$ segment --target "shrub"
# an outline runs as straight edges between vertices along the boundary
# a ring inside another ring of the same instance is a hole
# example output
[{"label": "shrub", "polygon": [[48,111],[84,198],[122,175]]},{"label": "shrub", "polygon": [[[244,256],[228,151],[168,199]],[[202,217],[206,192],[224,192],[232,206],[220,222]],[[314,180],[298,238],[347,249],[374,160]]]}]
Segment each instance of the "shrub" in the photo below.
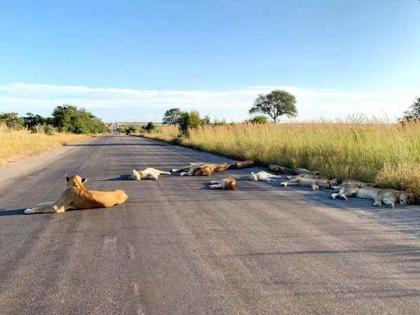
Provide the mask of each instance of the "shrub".
[{"label": "shrub", "polygon": [[202,121],[198,112],[196,111],[193,111],[189,112],[181,112],[180,116],[179,117],[179,127],[180,135],[183,136],[188,137],[189,135],[189,131],[192,129],[197,129],[202,125]]},{"label": "shrub", "polygon": [[250,119],[249,122],[255,124],[267,124],[269,121],[267,117],[262,115],[257,115],[259,116],[256,116]]},{"label": "shrub", "polygon": [[153,122],[149,122],[145,125],[147,126],[143,126],[143,130],[147,132],[148,133],[150,133],[156,129],[156,127],[154,123]]},{"label": "shrub", "polygon": [[75,106],[67,105],[62,105],[56,107],[53,112],[52,117],[52,122],[53,126],[57,128],[61,132],[70,132],[78,134],[98,133],[102,133],[106,131],[106,127],[104,123],[98,118],[89,112],[83,109],[80,109]]},{"label": "shrub", "polygon": [[128,135],[133,134],[137,132],[137,128],[133,125],[126,127],[125,130],[126,135]]},{"label": "shrub", "polygon": [[18,116],[18,114],[14,112],[9,112],[11,113],[6,113],[0,114],[0,124],[4,124],[5,125],[9,128],[17,130],[22,129],[24,126],[24,122],[22,118]]}]

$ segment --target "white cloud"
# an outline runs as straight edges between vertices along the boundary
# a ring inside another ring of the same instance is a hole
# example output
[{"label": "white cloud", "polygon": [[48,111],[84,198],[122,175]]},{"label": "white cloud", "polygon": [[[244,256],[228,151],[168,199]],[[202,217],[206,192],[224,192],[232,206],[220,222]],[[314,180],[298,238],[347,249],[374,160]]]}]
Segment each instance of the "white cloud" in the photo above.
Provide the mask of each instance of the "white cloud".
[{"label": "white cloud", "polygon": [[175,106],[188,110],[195,109],[205,114],[209,114],[215,118],[225,118],[229,120],[241,120],[248,117],[248,110],[258,94],[266,93],[274,89],[285,89],[296,96],[299,115],[299,120],[308,120],[322,118],[344,118],[353,113],[360,113],[394,119],[400,116],[420,93],[420,89],[416,90],[352,91],[316,89],[293,86],[258,86],[239,89],[220,91],[164,90],[153,90],[118,88],[111,87],[105,88],[90,87],[78,85],[55,85],[16,82],[0,86],[0,112],[9,111],[17,111],[21,113],[31,111],[49,114],[54,106],[61,104],[72,104],[86,108],[106,120],[160,120],[163,113],[166,109]]}]

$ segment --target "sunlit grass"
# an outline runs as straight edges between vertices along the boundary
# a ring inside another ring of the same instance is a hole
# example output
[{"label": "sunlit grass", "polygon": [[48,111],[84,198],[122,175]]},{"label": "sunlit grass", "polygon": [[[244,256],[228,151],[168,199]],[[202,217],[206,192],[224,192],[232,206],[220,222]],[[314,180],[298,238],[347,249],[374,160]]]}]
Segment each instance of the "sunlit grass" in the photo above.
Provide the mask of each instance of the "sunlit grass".
[{"label": "sunlit grass", "polygon": [[177,138],[178,134],[176,127],[164,127],[157,133],[152,133],[147,136],[167,141],[177,141],[181,144],[190,146],[240,159],[250,159],[263,164],[274,163],[290,167],[303,167],[315,170],[319,170],[322,174],[340,179],[351,178],[369,182],[374,182],[382,186],[393,187],[399,189],[408,189],[420,196],[420,123],[407,125],[391,124],[304,123],[300,124],[275,124],[262,125],[240,124],[221,126],[209,126],[191,131],[189,138]]},{"label": "sunlit grass", "polygon": [[32,133],[27,130],[12,130],[4,126],[0,126],[0,165],[20,158],[35,154],[69,143],[85,140],[91,136],[60,133],[56,133],[52,135],[48,135],[42,132]]}]

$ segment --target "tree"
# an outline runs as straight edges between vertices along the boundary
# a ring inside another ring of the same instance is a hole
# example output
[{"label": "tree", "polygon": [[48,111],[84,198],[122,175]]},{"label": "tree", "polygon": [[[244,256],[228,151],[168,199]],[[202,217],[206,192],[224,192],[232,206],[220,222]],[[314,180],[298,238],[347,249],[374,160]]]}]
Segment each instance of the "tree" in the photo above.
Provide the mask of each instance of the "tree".
[{"label": "tree", "polygon": [[148,133],[151,133],[156,127],[154,123],[153,122],[148,122],[144,127],[143,125],[143,129]]},{"label": "tree", "polygon": [[265,116],[262,115],[258,115],[254,117],[249,120],[250,123],[257,124],[267,124],[268,122],[268,118]]},{"label": "tree", "polygon": [[411,105],[411,109],[407,111],[404,112],[404,116],[402,119],[402,121],[413,121],[420,120],[420,97],[417,97],[413,104]]},{"label": "tree", "polygon": [[95,133],[102,133],[106,131],[106,127],[104,123],[98,118],[89,112],[83,109],[79,109],[75,106],[69,105],[62,105],[56,107],[53,112],[52,117],[52,124],[60,131],[69,132],[78,134]]},{"label": "tree", "polygon": [[189,112],[181,112],[180,115],[178,123],[179,123],[179,129],[181,136],[189,136],[189,133],[190,129],[197,129],[201,126],[202,122],[202,121],[198,112],[196,111],[193,111]]},{"label": "tree", "polygon": [[181,113],[181,110],[178,108],[173,108],[166,111],[162,120],[164,124],[170,124],[174,125],[177,124]]},{"label": "tree", "polygon": [[26,116],[23,117],[24,125],[27,128],[31,130],[35,130],[37,126],[45,125],[47,121],[47,119],[37,114],[29,113],[27,113]]},{"label": "tree", "polygon": [[24,122],[22,118],[18,116],[18,114],[14,112],[9,112],[11,113],[6,113],[0,114],[0,124],[5,124],[8,128],[15,129],[22,129],[24,124]]},{"label": "tree", "polygon": [[250,114],[259,113],[265,114],[272,118],[275,123],[278,117],[285,115],[292,117],[297,115],[296,102],[296,98],[291,94],[285,91],[275,90],[266,95],[259,95],[255,101],[253,107],[249,111]]}]

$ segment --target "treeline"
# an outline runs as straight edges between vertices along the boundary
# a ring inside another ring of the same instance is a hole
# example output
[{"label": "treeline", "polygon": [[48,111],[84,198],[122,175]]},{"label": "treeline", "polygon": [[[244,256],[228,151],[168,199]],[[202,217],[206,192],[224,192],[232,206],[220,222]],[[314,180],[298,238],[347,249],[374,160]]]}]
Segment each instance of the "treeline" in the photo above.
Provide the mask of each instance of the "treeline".
[{"label": "treeline", "polygon": [[24,116],[20,116],[14,112],[4,113],[0,114],[0,124],[6,125],[9,128],[17,130],[25,128],[33,132],[37,132],[41,131],[50,134],[54,133],[55,131],[79,134],[95,134],[107,131],[107,127],[100,119],[84,109],[69,105],[61,105],[56,107],[50,117],[44,117],[38,114],[28,113]]}]

